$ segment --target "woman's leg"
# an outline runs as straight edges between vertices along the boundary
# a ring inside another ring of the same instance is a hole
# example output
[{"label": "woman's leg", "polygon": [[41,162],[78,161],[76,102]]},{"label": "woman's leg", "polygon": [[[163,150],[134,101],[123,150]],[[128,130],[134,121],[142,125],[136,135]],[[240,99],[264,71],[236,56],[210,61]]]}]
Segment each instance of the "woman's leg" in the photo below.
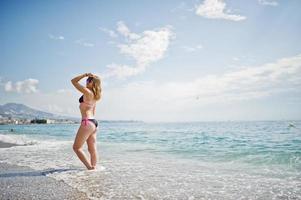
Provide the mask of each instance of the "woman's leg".
[{"label": "woman's leg", "polygon": [[89,136],[87,140],[88,150],[90,154],[91,160],[91,165],[94,170],[96,168],[97,158],[96,138],[96,134],[97,130],[96,128],[95,131]]},{"label": "woman's leg", "polygon": [[88,138],[93,132],[94,127],[89,124],[91,123],[87,123],[87,125],[84,125],[84,123],[82,123],[79,128],[73,145],[73,149],[75,153],[76,153],[79,158],[87,168],[88,169],[92,169],[92,167],[90,163],[86,157],[84,152],[82,148],[83,145]]}]

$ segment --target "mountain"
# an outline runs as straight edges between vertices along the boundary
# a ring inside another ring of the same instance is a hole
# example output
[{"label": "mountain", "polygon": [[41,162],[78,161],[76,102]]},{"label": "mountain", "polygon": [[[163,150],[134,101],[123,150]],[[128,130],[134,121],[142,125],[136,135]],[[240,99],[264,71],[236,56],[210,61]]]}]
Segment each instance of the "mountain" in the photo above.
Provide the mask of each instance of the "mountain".
[{"label": "mountain", "polygon": [[[77,117],[64,116],[46,112],[31,108],[23,104],[13,103],[6,103],[8,104],[0,105],[0,118],[3,117],[9,117],[17,119],[32,119],[36,118],[41,119],[56,119],[56,120],[60,119],[65,120],[65,119],[73,121],[78,121],[81,119]],[[107,122],[112,123],[116,122],[117,123],[123,122],[128,123],[142,122],[144,121],[136,120],[100,120],[103,122]]]},{"label": "mountain", "polygon": [[0,105],[0,116],[5,117],[9,117],[22,119],[39,118],[58,119],[74,119],[71,117],[67,117],[54,114],[38,110],[31,108],[23,104],[13,103],[6,103],[8,104]]}]

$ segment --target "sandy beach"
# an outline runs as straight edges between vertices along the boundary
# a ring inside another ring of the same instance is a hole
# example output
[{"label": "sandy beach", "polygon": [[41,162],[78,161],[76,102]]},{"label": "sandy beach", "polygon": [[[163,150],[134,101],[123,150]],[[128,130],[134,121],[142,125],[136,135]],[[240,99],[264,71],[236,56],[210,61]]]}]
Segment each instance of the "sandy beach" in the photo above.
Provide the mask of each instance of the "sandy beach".
[{"label": "sandy beach", "polygon": [[[74,199],[83,200],[88,199],[85,194],[73,188],[61,181],[56,180],[45,175],[55,172],[55,170],[43,170],[39,171],[26,167],[8,164],[6,163],[0,162],[0,200],[6,200],[25,199],[23,200],[43,199],[47,200],[54,199],[64,199],[68,200]],[[9,148],[16,145],[10,143],[0,142],[0,148]]]},{"label": "sandy beach", "polygon": [[8,143],[0,141],[0,148],[8,148],[14,146],[18,146],[16,144]]}]

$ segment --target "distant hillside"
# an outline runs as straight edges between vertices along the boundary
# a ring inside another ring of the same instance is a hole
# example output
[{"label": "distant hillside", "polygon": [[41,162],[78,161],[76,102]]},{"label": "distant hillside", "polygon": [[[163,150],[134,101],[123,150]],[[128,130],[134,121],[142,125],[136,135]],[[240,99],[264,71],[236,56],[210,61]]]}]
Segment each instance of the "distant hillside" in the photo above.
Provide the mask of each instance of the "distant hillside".
[{"label": "distant hillside", "polygon": [[13,103],[6,103],[8,104],[0,105],[0,116],[5,117],[9,117],[22,119],[35,118],[40,118],[59,119],[75,119],[71,117],[67,117],[54,114],[38,110],[31,108],[23,104]]},{"label": "distant hillside", "polygon": [[[23,104],[13,103],[6,103],[8,104],[0,105],[0,118],[3,117],[8,117],[20,119],[32,119],[36,118],[45,119],[65,119],[78,121],[81,118],[77,117],[74,117],[58,115],[38,110],[29,107]],[[136,120],[101,120],[102,122],[117,123],[123,122],[125,123],[129,123],[142,122],[144,121]]]}]

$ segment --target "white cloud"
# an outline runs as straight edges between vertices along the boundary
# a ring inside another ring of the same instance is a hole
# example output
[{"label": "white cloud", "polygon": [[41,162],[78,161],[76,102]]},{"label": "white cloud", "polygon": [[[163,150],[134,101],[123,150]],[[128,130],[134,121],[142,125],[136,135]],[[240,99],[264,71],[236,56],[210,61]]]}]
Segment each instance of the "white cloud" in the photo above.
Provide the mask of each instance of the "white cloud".
[{"label": "white cloud", "polygon": [[117,31],[122,35],[128,38],[133,40],[138,39],[141,37],[138,34],[130,32],[129,28],[127,27],[123,21],[119,21],[118,23],[117,21]]},{"label": "white cloud", "polygon": [[80,40],[76,40],[75,43],[80,45],[83,46],[87,47],[91,47],[96,46],[92,43],[87,42],[83,41],[86,39],[78,39]]},{"label": "white cloud", "polygon": [[150,31],[148,30],[143,32],[141,38],[134,41],[130,42],[127,44],[120,44],[118,47],[120,48],[120,52],[131,57],[137,62],[138,66],[144,66],[149,64],[149,63],[157,61],[161,59],[169,46],[172,35],[172,33],[169,27],[164,27],[159,29]]},{"label": "white cloud", "polygon": [[57,93],[62,94],[68,94],[72,93],[72,90],[68,89],[61,89],[57,90]]},{"label": "white cloud", "polygon": [[229,9],[226,10],[226,2],[225,4],[224,0],[204,0],[204,2],[197,6],[196,7],[196,13],[197,15],[212,19],[223,19],[227,20],[238,21],[245,20],[246,18],[245,16],[234,14],[233,15]]},{"label": "white cloud", "polygon": [[37,85],[39,81],[35,79],[31,79],[31,78],[23,81],[19,81],[14,84],[10,81],[6,82],[6,84],[4,86],[5,91],[8,92],[26,93],[34,93],[38,91],[37,89]]},{"label": "white cloud", "polygon": [[259,4],[270,6],[278,6],[278,2],[275,0],[258,0]]},{"label": "white cloud", "polygon": [[163,82],[157,82],[153,81],[147,82],[135,82],[129,83],[119,88],[113,88],[106,92],[106,98],[104,98],[102,113],[106,116],[113,112],[122,119],[126,112],[128,117],[132,117],[148,119],[152,116],[157,117],[176,115],[184,112],[188,114],[193,111],[199,110],[208,105],[217,105],[221,106],[227,103],[232,102],[247,101],[251,99],[257,99],[272,96],[275,94],[284,93],[294,94],[301,91],[301,54],[296,56],[280,59],[274,62],[265,64],[258,66],[251,66],[230,71],[218,75],[212,74],[189,81]]},{"label": "white cloud", "polygon": [[55,40],[64,40],[64,37],[62,36],[55,36],[51,34],[49,34],[49,38]]},{"label": "white cloud", "polygon": [[111,30],[101,27],[99,27],[100,30],[107,34],[111,37],[113,38],[117,38],[119,36],[114,32],[116,31]]},{"label": "white cloud", "polygon": [[117,45],[120,51],[120,53],[132,58],[135,62],[134,66],[122,65],[113,63],[107,66],[107,71],[105,72],[103,77],[107,77],[116,76],[120,78],[124,78],[128,76],[136,75],[144,71],[146,67],[152,63],[162,59],[170,44],[170,42],[175,36],[171,29],[171,26],[168,26],[152,30],[146,30],[140,35],[132,33],[129,29],[122,21],[117,23],[118,28],[118,32],[124,36],[126,40],[125,43]]},{"label": "white cloud", "polygon": [[[301,54],[277,60],[266,64],[235,69],[221,73],[198,77],[189,81],[153,81],[131,82],[118,87],[113,87],[107,88],[102,81],[103,91],[103,99],[96,105],[96,119],[134,119],[156,121],[202,120],[217,119],[240,119],[240,117],[250,118],[263,115],[261,113],[256,115],[256,108],[251,116],[247,114],[252,108],[245,110],[238,110],[247,106],[247,101],[271,97],[278,94],[299,97],[301,89]],[[22,97],[23,102],[29,102],[29,106],[33,106],[42,110],[54,112],[58,114],[70,115],[80,117],[80,113],[78,107],[78,99],[81,95],[75,88],[70,89],[61,89],[51,93],[47,93],[38,92]],[[271,113],[270,108],[266,108],[265,112]]]},{"label": "white cloud", "polygon": [[201,49],[203,49],[203,45],[199,44],[200,45],[192,46],[185,46],[181,47],[186,51],[189,52],[193,52],[197,51]]},{"label": "white cloud", "polygon": [[136,75],[143,72],[146,69],[143,67],[130,67],[126,65],[120,65],[113,63],[109,65],[108,64],[107,69],[108,71],[104,73],[105,74],[101,77],[105,78],[109,77],[114,76],[121,79],[125,79],[127,77]]},{"label": "white cloud", "polygon": [[238,61],[241,60],[237,57],[232,57],[232,60],[234,61]]},{"label": "white cloud", "polygon": [[213,75],[209,76],[199,79],[195,80],[193,84],[194,90],[193,95],[197,94],[201,97],[206,96],[212,96],[221,97],[225,101],[225,97],[231,100],[234,99],[243,99],[254,98],[263,96],[270,95],[275,92],[288,90],[292,88],[300,87],[301,81],[300,74],[301,76],[301,54],[294,57],[280,59],[273,63],[268,63],[261,66],[248,67],[234,71],[228,72],[218,76]]},{"label": "white cloud", "polygon": [[12,82],[10,81],[8,81],[4,86],[5,91],[12,91],[13,89]]}]

